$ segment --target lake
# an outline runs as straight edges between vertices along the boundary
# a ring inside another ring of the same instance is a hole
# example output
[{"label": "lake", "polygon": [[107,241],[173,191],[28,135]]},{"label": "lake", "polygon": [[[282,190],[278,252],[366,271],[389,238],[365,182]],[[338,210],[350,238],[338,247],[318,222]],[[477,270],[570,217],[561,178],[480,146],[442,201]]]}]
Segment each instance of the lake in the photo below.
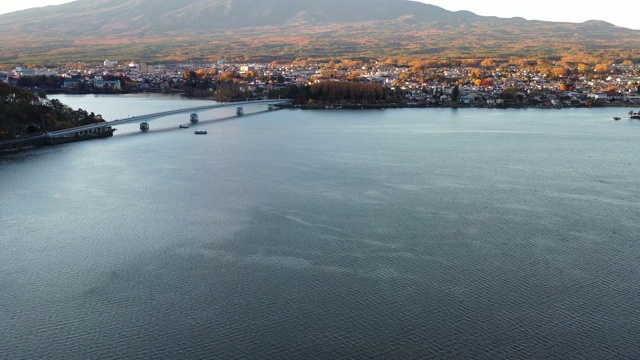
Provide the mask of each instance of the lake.
[{"label": "lake", "polygon": [[[640,121],[612,121],[613,116],[625,117],[629,109],[499,110],[495,109],[299,110],[264,111],[266,106],[251,105],[237,118],[234,106],[201,113],[197,128],[208,130],[208,135],[193,135],[194,128],[178,129],[189,120],[189,113],[151,121],[151,131],[142,134],[136,124],[118,126],[114,137],[0,155],[0,359],[121,359],[125,358],[272,359],[640,359],[640,155]],[[204,101],[163,95],[58,96],[62,103],[113,119],[202,105]]]}]

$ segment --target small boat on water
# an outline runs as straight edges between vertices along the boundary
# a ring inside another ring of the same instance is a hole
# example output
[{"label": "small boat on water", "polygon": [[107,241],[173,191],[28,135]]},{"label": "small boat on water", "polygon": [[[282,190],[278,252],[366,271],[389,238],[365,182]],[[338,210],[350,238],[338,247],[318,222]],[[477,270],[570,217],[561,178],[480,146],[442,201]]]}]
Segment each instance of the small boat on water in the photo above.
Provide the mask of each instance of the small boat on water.
[{"label": "small boat on water", "polygon": [[243,115],[244,113],[243,108],[242,106],[238,106],[236,109],[236,115],[239,116]]},{"label": "small boat on water", "polygon": [[189,128],[189,124],[182,124],[178,127],[181,128]]},{"label": "small boat on water", "polygon": [[149,129],[149,123],[147,122],[144,122],[140,123],[140,130],[143,131],[148,131]]},{"label": "small boat on water", "polygon": [[617,121],[621,119],[621,118],[617,116],[612,118],[615,119],[613,120]]},{"label": "small boat on water", "polygon": [[190,116],[190,122],[194,124],[198,122],[199,121],[198,114],[194,113],[193,112]]},{"label": "small boat on water", "polygon": [[198,135],[207,134],[207,131],[203,129],[199,129],[195,131],[194,134]]},{"label": "small boat on water", "polygon": [[640,112],[636,112],[630,111],[629,114],[630,119],[640,119]]}]

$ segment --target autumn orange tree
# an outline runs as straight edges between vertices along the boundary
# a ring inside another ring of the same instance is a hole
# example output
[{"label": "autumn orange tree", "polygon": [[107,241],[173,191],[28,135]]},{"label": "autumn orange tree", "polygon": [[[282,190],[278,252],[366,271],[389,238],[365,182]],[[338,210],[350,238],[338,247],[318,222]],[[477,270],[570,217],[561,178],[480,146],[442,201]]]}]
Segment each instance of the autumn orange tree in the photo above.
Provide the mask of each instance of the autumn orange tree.
[{"label": "autumn orange tree", "polygon": [[604,64],[600,63],[602,64],[597,64],[595,67],[595,71],[598,73],[605,73],[609,71],[610,71],[610,65],[608,64]]},{"label": "autumn orange tree", "polygon": [[552,74],[555,79],[558,79],[567,76],[568,72],[567,68],[563,67],[556,67],[552,70]]},{"label": "autumn orange tree", "polygon": [[471,70],[470,75],[472,79],[477,80],[481,79],[484,75],[482,70],[478,68],[474,68],[472,69]]},{"label": "autumn orange tree", "polygon": [[228,82],[233,80],[235,77],[235,73],[232,71],[228,71],[221,75],[220,76],[220,80],[224,82]]}]

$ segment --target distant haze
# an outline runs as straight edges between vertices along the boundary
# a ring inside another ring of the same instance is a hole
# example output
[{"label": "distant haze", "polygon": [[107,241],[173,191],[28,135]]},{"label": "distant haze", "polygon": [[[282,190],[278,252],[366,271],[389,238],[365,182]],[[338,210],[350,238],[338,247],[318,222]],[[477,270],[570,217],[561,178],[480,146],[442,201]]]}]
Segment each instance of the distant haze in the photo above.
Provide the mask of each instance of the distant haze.
[{"label": "distant haze", "polygon": [[530,20],[538,20],[560,22],[570,22],[579,23],[591,20],[600,20],[631,29],[640,29],[640,23],[638,19],[637,2],[629,0],[621,0],[611,4],[601,3],[594,5],[581,4],[573,1],[541,0],[530,3],[513,1],[509,2],[502,0],[486,0],[482,1],[472,0],[415,0],[421,2],[436,5],[451,11],[467,10],[483,16],[494,16],[506,18],[521,17]]},{"label": "distant haze", "polygon": [[4,1],[0,6],[0,14],[8,13],[12,12],[31,8],[40,7],[51,5],[57,5],[65,3],[72,2],[72,0],[24,0],[22,1]]},{"label": "distant haze", "polygon": [[[640,29],[640,24],[637,18],[636,5],[635,1],[627,0],[616,1],[615,6],[602,5],[592,6],[578,5],[574,2],[564,2],[553,0],[538,0],[530,6],[524,6],[522,2],[506,2],[502,0],[487,0],[480,2],[476,0],[415,0],[424,3],[436,5],[451,11],[467,10],[483,16],[493,16],[509,18],[514,17],[521,17],[531,20],[537,20],[579,23],[590,20],[603,20],[619,26],[635,29]],[[17,2],[4,2],[0,7],[0,14],[36,7],[51,5],[57,5],[72,2],[68,0],[24,0]]]}]

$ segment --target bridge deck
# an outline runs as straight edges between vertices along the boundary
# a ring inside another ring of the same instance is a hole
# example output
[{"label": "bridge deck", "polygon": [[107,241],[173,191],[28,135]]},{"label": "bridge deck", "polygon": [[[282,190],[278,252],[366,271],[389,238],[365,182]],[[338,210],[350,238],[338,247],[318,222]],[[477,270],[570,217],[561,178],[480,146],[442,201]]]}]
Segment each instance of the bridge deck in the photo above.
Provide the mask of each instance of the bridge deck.
[{"label": "bridge deck", "polygon": [[99,123],[91,124],[57,131],[53,131],[47,134],[48,138],[65,136],[80,132],[90,131],[101,128],[117,125],[138,122],[147,122],[156,119],[172,115],[187,113],[196,113],[201,111],[205,111],[223,107],[238,106],[253,104],[276,104],[287,103],[291,101],[290,99],[275,99],[271,100],[261,100],[237,102],[225,103],[220,103],[209,105],[174,110],[136,116]]}]

